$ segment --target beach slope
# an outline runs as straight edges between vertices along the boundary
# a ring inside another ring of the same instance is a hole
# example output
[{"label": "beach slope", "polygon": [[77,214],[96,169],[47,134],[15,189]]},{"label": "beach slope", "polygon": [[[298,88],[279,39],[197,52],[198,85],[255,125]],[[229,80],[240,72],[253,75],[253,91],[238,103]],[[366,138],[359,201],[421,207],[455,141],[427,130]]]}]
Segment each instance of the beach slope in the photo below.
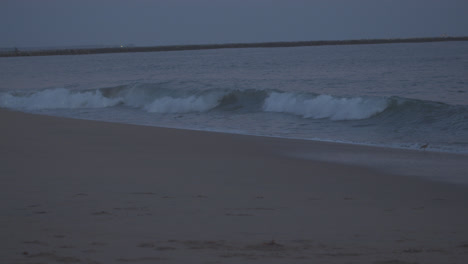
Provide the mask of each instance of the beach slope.
[{"label": "beach slope", "polygon": [[[461,164],[466,157],[462,156],[318,142],[148,127],[33,115],[0,109],[0,234],[0,262],[5,263],[376,263],[468,263],[468,189],[465,185],[440,182],[421,177],[425,172],[417,167],[423,161],[432,158],[438,160],[439,164]],[[405,167],[395,168],[395,164],[383,161],[404,157]],[[429,170],[435,176],[446,177],[450,170]]]}]

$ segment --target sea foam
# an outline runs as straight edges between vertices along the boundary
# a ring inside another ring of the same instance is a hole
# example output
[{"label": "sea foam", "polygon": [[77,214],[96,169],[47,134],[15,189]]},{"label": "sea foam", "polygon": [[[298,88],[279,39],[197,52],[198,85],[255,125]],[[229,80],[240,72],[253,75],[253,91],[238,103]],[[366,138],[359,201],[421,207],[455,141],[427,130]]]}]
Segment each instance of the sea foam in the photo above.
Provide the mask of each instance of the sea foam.
[{"label": "sea foam", "polygon": [[19,93],[11,92],[0,94],[0,107],[30,110],[53,109],[98,108],[110,107],[120,105],[139,109],[152,113],[174,113],[205,112],[215,108],[225,111],[261,111],[294,114],[305,118],[320,119],[326,118],[332,120],[356,120],[368,118],[384,111],[390,105],[387,98],[341,97],[336,97],[329,95],[318,95],[310,93],[279,92],[275,91],[240,90],[230,90],[214,89],[201,91],[193,90],[181,92],[164,89],[148,89],[144,87],[111,87],[99,89],[74,91],[61,88]]},{"label": "sea foam", "polygon": [[3,107],[15,109],[35,110],[48,109],[63,109],[86,108],[99,108],[113,106],[121,102],[118,98],[107,98],[103,96],[99,90],[85,91],[76,92],[62,88],[58,88],[54,89],[49,89],[27,94],[5,93],[0,95],[0,106]]},{"label": "sea foam", "polygon": [[161,98],[157,98],[150,103],[143,106],[143,110],[144,109],[149,112],[162,113],[176,113],[199,112],[203,112],[211,109],[215,107],[219,104],[220,97],[213,95],[209,95],[197,96],[193,95],[188,97],[176,98],[165,96]]},{"label": "sea foam", "polygon": [[367,98],[357,97],[345,98],[335,97],[328,95],[319,95],[311,98],[297,93],[283,93],[273,92],[266,98],[262,109],[267,112],[278,112],[294,114],[307,118],[319,119],[324,118],[328,118],[332,120],[352,120],[365,119],[384,111],[388,106],[388,102],[382,98]]},{"label": "sea foam", "polygon": [[135,108],[139,108],[145,111],[153,113],[176,113],[199,112],[207,111],[217,106],[220,102],[225,93],[217,91],[195,93],[177,94],[163,94],[149,92],[144,89],[122,89],[119,87],[106,89],[98,89],[79,91],[68,90],[63,88],[49,89],[29,93],[25,92],[21,93],[9,92],[0,94],[0,107],[28,110],[57,109],[96,108],[113,107],[111,106],[122,105]]}]

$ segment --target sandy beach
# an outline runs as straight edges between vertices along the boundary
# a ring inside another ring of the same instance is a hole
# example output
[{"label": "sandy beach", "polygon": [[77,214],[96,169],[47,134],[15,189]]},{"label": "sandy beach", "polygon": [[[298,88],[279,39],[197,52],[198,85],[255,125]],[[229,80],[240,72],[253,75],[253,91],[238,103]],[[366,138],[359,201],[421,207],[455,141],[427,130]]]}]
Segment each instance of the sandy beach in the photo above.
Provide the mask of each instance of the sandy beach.
[{"label": "sandy beach", "polygon": [[468,185],[462,183],[467,170],[467,156],[462,155],[391,149],[332,143],[203,132],[68,119],[0,110],[1,131],[0,136],[0,263],[343,263],[403,264],[412,263],[468,263]]}]

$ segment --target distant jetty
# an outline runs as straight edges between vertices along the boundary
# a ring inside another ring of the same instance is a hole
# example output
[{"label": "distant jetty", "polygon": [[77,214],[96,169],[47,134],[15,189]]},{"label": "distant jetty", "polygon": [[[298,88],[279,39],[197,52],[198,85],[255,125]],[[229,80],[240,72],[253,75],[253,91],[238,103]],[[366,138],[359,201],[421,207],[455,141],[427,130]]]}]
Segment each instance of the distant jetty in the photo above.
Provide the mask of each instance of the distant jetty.
[{"label": "distant jetty", "polygon": [[15,48],[15,50],[11,51],[0,52],[0,57],[36,56],[67,55],[80,55],[93,54],[116,53],[141,52],[157,52],[172,51],[195,50],[220,49],[239,48],[265,48],[288,47],[318,46],[333,45],[348,45],[371,44],[411,43],[435,42],[458,41],[468,41],[468,37],[428,37],[424,38],[406,38],[384,39],[370,39],[348,40],[334,40],[312,41],[280,42],[246,43],[216,44],[186,45],[155,46],[141,47],[120,47],[98,48],[57,49],[49,50],[43,50],[25,51]]}]

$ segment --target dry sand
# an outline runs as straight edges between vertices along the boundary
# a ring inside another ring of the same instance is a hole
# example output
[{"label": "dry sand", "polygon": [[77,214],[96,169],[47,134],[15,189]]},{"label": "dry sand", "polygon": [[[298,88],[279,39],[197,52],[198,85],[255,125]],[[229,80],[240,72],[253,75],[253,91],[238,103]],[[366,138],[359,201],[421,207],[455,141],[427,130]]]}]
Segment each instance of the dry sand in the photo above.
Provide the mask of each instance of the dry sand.
[{"label": "dry sand", "polygon": [[468,162],[467,156],[367,147],[339,144],[157,128],[41,116],[0,110],[0,235],[0,263],[373,263],[377,264],[430,263],[468,263],[468,189],[466,185],[431,181],[443,177],[463,177]]}]

